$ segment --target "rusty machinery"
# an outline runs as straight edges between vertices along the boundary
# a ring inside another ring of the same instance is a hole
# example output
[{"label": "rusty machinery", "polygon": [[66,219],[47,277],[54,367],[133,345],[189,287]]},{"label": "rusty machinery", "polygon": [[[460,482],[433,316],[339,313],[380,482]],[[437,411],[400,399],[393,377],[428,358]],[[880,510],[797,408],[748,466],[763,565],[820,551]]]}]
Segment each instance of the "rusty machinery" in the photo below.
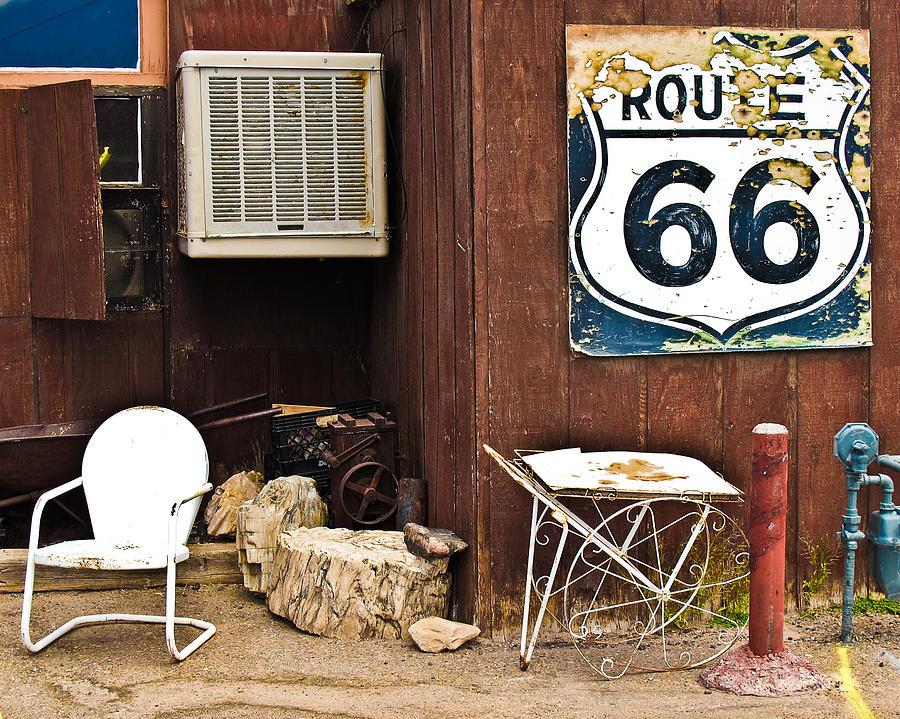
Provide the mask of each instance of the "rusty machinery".
[{"label": "rusty machinery", "polygon": [[331,449],[321,456],[331,468],[331,507],[334,526],[351,528],[361,525],[368,527],[384,526],[397,509],[399,488],[395,468],[394,451],[397,433],[397,424],[376,412],[369,412],[365,418],[356,419],[346,414],[340,414],[337,420],[329,423],[331,434]]}]

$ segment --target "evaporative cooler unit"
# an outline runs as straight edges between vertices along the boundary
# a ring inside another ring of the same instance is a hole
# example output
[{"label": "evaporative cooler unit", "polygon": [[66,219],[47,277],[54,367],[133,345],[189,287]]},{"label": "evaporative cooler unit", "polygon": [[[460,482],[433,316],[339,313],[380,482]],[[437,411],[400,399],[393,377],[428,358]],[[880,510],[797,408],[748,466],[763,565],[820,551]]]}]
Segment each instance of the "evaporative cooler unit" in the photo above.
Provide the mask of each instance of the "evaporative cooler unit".
[{"label": "evaporative cooler unit", "polygon": [[371,257],[387,255],[388,247],[384,109],[381,76],[381,55],[366,53],[187,51],[179,59],[177,84],[179,171],[179,249],[190,257]]}]

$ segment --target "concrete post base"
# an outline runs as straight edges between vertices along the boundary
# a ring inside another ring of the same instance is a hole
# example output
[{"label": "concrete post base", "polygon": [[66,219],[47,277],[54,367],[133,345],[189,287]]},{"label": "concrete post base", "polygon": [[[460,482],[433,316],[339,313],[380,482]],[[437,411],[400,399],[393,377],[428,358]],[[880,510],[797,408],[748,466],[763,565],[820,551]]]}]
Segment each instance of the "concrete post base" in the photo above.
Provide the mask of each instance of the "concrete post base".
[{"label": "concrete post base", "polygon": [[756,656],[747,645],[743,645],[701,672],[698,682],[705,687],[733,694],[777,697],[820,691],[826,688],[826,679],[810,662],[787,650],[774,654]]}]

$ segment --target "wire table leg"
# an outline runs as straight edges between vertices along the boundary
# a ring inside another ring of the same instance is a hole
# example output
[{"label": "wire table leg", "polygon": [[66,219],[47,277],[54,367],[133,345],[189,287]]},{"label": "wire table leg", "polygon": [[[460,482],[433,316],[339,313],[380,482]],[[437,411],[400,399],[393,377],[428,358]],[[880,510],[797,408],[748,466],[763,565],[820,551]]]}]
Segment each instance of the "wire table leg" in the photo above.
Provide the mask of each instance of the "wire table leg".
[{"label": "wire table leg", "polygon": [[533,570],[534,554],[538,528],[540,524],[538,520],[538,502],[535,497],[533,506],[531,531],[529,545],[529,557],[527,570],[520,655],[520,668],[523,672],[528,668],[547,606],[568,534],[569,530],[566,516],[553,517],[560,522],[561,532],[553,562],[547,578],[547,582],[541,597],[541,601],[532,631],[530,640],[526,646],[527,627],[533,579]]}]

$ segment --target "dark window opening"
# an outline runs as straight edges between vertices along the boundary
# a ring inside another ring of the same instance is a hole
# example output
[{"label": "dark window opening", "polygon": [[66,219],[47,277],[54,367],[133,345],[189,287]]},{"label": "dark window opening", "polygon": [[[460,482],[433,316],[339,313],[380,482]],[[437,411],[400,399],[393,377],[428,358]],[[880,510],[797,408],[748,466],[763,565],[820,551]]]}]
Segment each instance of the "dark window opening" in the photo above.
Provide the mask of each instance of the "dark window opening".
[{"label": "dark window opening", "polygon": [[103,190],[103,212],[102,219],[105,261],[105,282],[107,309],[113,311],[144,311],[160,309],[161,223],[158,190]]},{"label": "dark window opening", "polygon": [[160,183],[165,129],[165,102],[161,88],[95,88],[94,100],[99,151],[103,162],[100,173],[104,251],[106,307],[108,311],[151,311],[161,309],[161,275],[163,236],[163,218]]}]

